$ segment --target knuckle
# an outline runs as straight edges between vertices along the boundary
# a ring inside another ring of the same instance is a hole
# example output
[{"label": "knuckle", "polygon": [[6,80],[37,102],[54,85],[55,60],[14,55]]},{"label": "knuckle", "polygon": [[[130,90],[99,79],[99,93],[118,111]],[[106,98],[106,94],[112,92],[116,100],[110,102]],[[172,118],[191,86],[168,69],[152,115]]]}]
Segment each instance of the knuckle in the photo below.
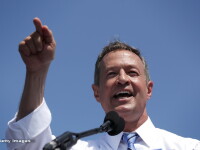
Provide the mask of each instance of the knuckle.
[{"label": "knuckle", "polygon": [[53,36],[53,31],[49,29],[49,33]]},{"label": "knuckle", "polygon": [[27,42],[31,40],[31,36],[29,36],[25,38],[24,41]]},{"label": "knuckle", "polygon": [[37,32],[33,32],[31,36],[33,38],[37,38],[41,37],[39,33]]},{"label": "knuckle", "polygon": [[18,48],[19,46],[19,50],[21,50],[25,45],[25,41],[22,41],[20,42]]},{"label": "knuckle", "polygon": [[19,46],[23,46],[25,43],[26,42],[22,41],[19,43]]}]

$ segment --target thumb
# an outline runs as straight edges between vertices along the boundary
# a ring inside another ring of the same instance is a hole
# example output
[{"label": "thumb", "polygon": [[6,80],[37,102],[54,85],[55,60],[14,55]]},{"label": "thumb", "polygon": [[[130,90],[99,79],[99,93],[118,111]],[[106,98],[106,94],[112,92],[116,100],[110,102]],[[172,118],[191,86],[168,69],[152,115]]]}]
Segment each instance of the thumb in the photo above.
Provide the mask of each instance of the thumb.
[{"label": "thumb", "polygon": [[48,27],[48,25],[47,27],[46,25],[42,27],[43,37],[44,41],[47,43],[53,43],[54,41],[53,33],[52,32]]}]

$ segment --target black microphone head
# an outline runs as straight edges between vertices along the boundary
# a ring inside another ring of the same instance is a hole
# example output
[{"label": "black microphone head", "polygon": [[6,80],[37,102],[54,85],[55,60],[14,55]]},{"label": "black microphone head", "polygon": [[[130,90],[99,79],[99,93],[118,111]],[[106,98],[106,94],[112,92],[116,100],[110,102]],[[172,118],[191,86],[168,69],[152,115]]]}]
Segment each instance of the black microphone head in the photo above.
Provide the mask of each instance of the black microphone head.
[{"label": "black microphone head", "polygon": [[111,111],[107,113],[104,120],[104,124],[106,121],[110,121],[111,123],[111,130],[109,131],[108,132],[109,135],[113,136],[118,134],[123,131],[125,126],[125,122],[124,119],[119,116],[117,112],[113,111]]}]

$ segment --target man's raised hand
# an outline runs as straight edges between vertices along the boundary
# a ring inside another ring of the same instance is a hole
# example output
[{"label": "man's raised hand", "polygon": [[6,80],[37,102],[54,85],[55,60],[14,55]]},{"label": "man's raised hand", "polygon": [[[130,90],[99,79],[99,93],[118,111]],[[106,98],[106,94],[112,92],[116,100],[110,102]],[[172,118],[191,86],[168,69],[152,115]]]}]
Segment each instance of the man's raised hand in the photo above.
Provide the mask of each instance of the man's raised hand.
[{"label": "man's raised hand", "polygon": [[34,32],[23,40],[23,41],[20,42],[19,47],[19,51],[24,62],[26,66],[28,72],[33,72],[42,71],[48,69],[49,66],[54,57],[55,53],[56,42],[55,41],[52,32],[47,26],[43,25],[39,18],[34,18],[33,20],[34,26],[35,24],[36,31]]}]

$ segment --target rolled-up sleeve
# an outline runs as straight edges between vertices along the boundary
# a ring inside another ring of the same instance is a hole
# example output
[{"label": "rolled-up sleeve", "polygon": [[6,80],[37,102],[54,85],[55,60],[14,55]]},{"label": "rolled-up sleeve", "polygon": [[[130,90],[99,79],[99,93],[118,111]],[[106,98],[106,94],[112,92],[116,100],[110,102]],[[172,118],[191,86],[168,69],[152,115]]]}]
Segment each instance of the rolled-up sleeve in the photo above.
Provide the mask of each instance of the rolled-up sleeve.
[{"label": "rolled-up sleeve", "polygon": [[25,117],[20,120],[16,121],[16,116],[10,121],[8,123],[8,128],[6,132],[6,139],[10,140],[10,141],[7,145],[8,149],[11,150],[19,150],[17,149],[24,150],[39,150],[43,148],[43,146],[54,138],[52,135],[50,127],[51,119],[51,114],[44,100],[43,99],[43,103],[36,109],[31,113]]},{"label": "rolled-up sleeve", "polygon": [[194,150],[200,150],[200,140],[196,145]]}]

